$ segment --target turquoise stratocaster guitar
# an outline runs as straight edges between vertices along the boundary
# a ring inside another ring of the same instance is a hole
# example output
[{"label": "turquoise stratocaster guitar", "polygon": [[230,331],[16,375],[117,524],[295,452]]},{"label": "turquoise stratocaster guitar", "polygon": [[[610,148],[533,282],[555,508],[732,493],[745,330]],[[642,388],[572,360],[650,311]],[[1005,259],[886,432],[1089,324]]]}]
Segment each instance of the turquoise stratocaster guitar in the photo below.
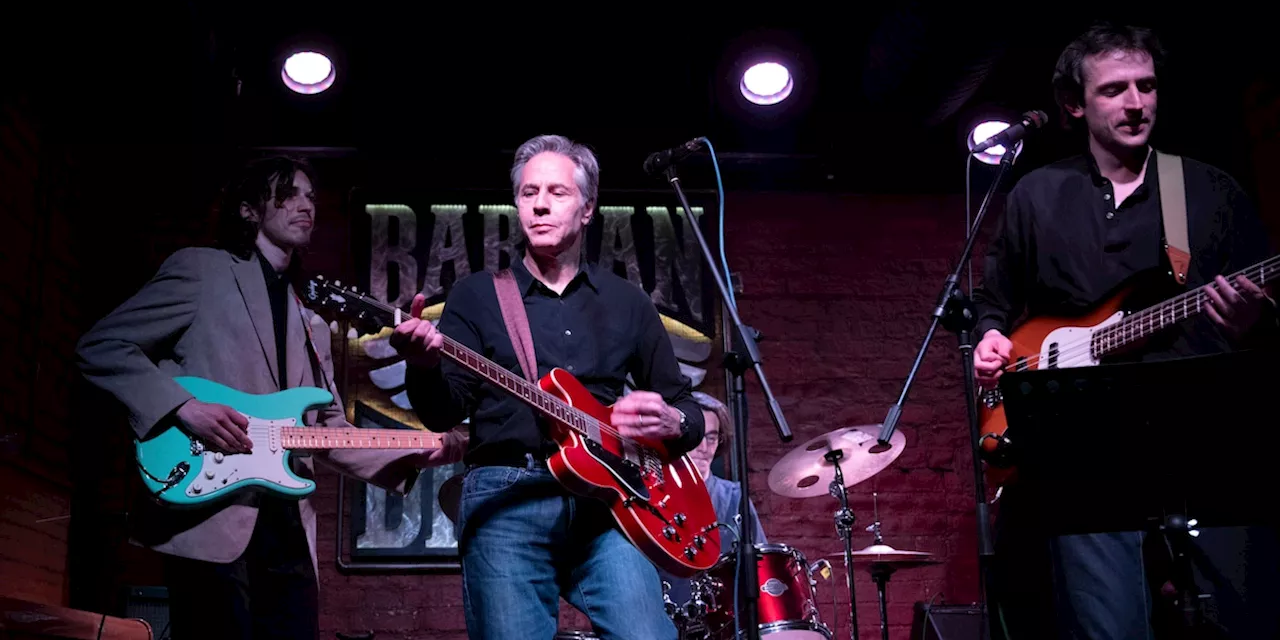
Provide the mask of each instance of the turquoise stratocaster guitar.
[{"label": "turquoise stratocaster guitar", "polygon": [[334,398],[328,391],[313,387],[300,387],[269,394],[248,394],[200,377],[180,377],[175,380],[201,402],[226,405],[245,415],[249,420],[248,434],[254,445],[250,453],[227,454],[211,451],[178,423],[157,431],[156,435],[136,442],[137,464],[144,483],[156,499],[173,506],[200,506],[250,488],[261,489],[278,495],[301,498],[315,490],[315,482],[298,476],[290,469],[289,458],[292,450],[351,449],[436,449],[442,446],[443,435],[418,430],[315,427],[300,426],[305,411],[327,407]]}]

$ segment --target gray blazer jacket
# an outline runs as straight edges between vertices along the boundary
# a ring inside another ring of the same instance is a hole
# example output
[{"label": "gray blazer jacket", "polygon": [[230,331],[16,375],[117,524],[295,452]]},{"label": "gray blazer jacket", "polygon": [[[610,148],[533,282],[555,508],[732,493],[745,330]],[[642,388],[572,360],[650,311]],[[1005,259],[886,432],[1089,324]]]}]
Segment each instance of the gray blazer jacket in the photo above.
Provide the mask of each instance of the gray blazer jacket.
[{"label": "gray blazer jacket", "polygon": [[[325,386],[316,379],[306,344],[307,334],[303,322],[308,323],[335,405],[304,415],[306,425],[349,426],[335,387],[328,325],[311,311],[300,306],[290,288],[287,330],[287,384],[277,383],[277,350],[265,280],[257,257],[246,260],[220,249],[188,248],[173,253],[140,291],[96,324],[81,339],[77,348],[78,366],[89,382],[111,394],[123,404],[138,438],[143,438],[192,396],[172,379],[178,376],[199,376],[251,394],[264,394],[299,386]],[[247,492],[207,508],[176,510],[144,500],[132,513],[132,541],[167,554],[224,564],[238,558],[248,546],[258,513],[256,496]],[[421,450],[332,450],[303,458],[303,476],[314,472],[312,458],[318,458],[340,472],[399,493],[406,493],[418,476]],[[315,514],[310,498],[301,500],[300,511],[317,576]]]}]

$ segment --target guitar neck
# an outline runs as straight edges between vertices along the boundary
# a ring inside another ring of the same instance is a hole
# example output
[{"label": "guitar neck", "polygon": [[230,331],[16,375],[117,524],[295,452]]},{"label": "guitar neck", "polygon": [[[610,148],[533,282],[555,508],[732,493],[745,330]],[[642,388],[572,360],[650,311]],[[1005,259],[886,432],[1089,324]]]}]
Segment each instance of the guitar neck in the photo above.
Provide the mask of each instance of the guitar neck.
[{"label": "guitar neck", "polygon": [[281,429],[281,443],[287,449],[440,449],[443,445],[443,434],[402,429],[333,428],[325,427],[286,427]]},{"label": "guitar neck", "polygon": [[[543,390],[535,384],[488,359],[447,335],[441,334],[443,338],[441,352],[446,357],[527,403],[535,409],[594,440],[599,440],[600,424],[595,419]],[[403,311],[373,300],[365,299],[365,303],[376,308],[384,326],[396,327],[402,318]]]},{"label": "guitar neck", "polygon": [[594,419],[541,389],[536,385],[491,361],[451,338],[445,336],[441,351],[452,360],[464,367],[519,398],[537,410],[594,439],[599,439],[598,426]]},{"label": "guitar neck", "polygon": [[[1201,286],[1194,290],[1180,295],[1131,315],[1120,322],[1102,329],[1094,334],[1093,344],[1095,355],[1102,356],[1145,338],[1167,327],[1200,314],[1210,305],[1210,299]],[[1280,256],[1275,256],[1264,261],[1242,270],[1226,278],[1234,289],[1236,276],[1243,276],[1261,287],[1280,277]]]}]

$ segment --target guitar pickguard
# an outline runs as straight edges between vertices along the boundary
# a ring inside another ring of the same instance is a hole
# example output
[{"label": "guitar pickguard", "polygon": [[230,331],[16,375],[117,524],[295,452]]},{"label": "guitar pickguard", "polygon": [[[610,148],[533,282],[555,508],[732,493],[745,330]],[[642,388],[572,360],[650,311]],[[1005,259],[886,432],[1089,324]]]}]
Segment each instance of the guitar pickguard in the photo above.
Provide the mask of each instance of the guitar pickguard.
[{"label": "guitar pickguard", "polygon": [[248,434],[253,442],[253,452],[245,454],[226,454],[206,450],[201,453],[201,462],[198,475],[187,486],[185,492],[188,497],[193,499],[213,497],[246,484],[267,487],[279,492],[290,493],[313,488],[314,483],[296,477],[288,471],[280,435],[281,428],[296,426],[296,419],[267,420],[246,416],[249,421]]},{"label": "guitar pickguard", "polygon": [[600,444],[592,440],[579,437],[575,433],[574,437],[581,441],[590,455],[607,468],[612,476],[616,479],[634,496],[640,500],[647,501],[651,498],[648,489],[644,481],[643,469],[638,466],[619,457],[606,449]]},{"label": "guitar pickguard", "polygon": [[1099,329],[1120,322],[1125,315],[1122,310],[1113,314],[1103,321],[1095,325],[1087,327],[1079,327],[1069,326],[1056,329],[1047,334],[1041,344],[1040,359],[1037,369],[1061,369],[1098,366],[1099,360],[1092,343],[1095,334]]}]

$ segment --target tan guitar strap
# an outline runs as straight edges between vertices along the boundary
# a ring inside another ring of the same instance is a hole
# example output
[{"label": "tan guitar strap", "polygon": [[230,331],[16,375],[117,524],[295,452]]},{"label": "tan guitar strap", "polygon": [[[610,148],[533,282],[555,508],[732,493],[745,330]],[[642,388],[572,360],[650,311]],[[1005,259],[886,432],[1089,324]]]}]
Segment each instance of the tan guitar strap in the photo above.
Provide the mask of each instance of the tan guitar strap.
[{"label": "tan guitar strap", "polygon": [[510,338],[520,365],[526,378],[530,381],[536,383],[538,374],[537,363],[532,339],[522,297],[511,269],[504,269],[494,273],[494,284],[501,312]]},{"label": "tan guitar strap", "polygon": [[1156,151],[1160,192],[1160,198],[1165,238],[1165,247],[1175,279],[1180,284],[1185,284],[1191,257],[1188,239],[1187,201],[1183,170],[1183,161],[1181,157]]}]

